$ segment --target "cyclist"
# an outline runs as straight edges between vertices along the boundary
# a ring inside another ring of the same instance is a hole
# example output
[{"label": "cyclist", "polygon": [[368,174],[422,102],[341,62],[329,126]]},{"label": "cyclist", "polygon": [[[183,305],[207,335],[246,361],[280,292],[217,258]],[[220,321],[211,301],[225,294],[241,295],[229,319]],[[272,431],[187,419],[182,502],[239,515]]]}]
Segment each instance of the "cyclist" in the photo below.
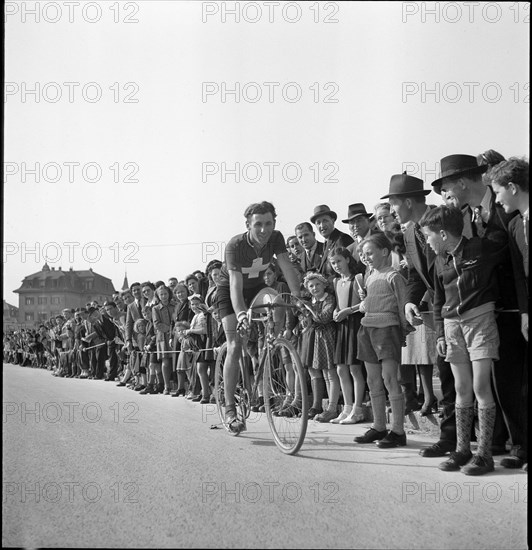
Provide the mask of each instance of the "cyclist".
[{"label": "cyclist", "polygon": [[246,332],[249,328],[246,312],[251,302],[266,286],[263,276],[274,257],[284,276],[293,295],[299,296],[299,279],[287,251],[283,235],[275,229],[276,221],[276,212],[273,204],[265,201],[259,203],[254,203],[247,207],[244,213],[247,231],[232,238],[227,244],[217,292],[217,304],[227,340],[227,354],[224,366],[224,377],[226,422],[234,432],[241,432],[245,427],[236,417],[235,392],[239,374],[239,360],[242,350],[242,341],[238,334]]}]

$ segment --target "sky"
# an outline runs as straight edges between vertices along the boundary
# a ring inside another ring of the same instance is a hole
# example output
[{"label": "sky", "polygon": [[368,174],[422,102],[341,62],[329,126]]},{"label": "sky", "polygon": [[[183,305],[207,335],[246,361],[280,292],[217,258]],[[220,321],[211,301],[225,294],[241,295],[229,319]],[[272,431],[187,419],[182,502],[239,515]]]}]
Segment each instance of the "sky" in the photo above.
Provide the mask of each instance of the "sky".
[{"label": "sky", "polygon": [[[424,180],[427,190],[436,177],[440,159],[450,154],[477,154],[493,148],[507,157],[529,155],[529,5],[525,3],[345,2],[219,2],[139,0],[87,2],[5,2],[5,89],[3,298],[18,306],[18,296],[13,293],[25,276],[40,270],[46,261],[57,268],[89,269],[108,277],[120,288],[126,271],[130,282],[181,277],[222,255],[225,242],[245,229],[244,209],[251,203],[269,199],[277,207],[277,228],[288,238],[296,224],[309,219],[316,205],[325,204],[338,213],[337,228],[348,231],[342,221],[351,203],[363,202],[369,211],[388,190],[391,175],[405,171]],[[440,196],[430,193],[428,202],[441,204]]]}]

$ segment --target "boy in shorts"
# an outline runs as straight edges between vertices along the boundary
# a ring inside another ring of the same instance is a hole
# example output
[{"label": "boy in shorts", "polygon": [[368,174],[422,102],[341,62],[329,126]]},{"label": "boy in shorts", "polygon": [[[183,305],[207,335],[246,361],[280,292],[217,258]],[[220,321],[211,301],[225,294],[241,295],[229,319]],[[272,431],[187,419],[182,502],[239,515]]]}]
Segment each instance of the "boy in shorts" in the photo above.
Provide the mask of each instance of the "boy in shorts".
[{"label": "boy in shorts", "polygon": [[[450,363],[455,380],[457,441],[456,451],[451,453],[450,458],[438,466],[442,471],[456,471],[460,469],[467,475],[482,475],[495,470],[491,449],[496,407],[491,387],[491,373],[493,361],[498,359],[499,338],[495,315],[495,303],[497,296],[495,270],[502,257],[505,248],[496,248],[491,241],[477,237],[469,239],[463,237],[463,214],[457,207],[441,206],[427,212],[419,222],[429,245],[436,254],[435,275],[434,319],[437,337],[437,352]],[[479,431],[477,454],[473,456],[470,449],[470,443],[474,414],[473,400],[475,396],[478,403]]]}]

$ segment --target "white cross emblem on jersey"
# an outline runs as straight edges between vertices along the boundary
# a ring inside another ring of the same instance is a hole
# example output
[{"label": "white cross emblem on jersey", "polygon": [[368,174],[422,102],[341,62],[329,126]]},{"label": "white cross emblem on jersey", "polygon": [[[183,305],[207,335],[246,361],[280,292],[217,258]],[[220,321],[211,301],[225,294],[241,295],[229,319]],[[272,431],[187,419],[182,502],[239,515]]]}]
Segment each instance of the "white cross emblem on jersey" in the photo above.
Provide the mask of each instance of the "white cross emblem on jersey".
[{"label": "white cross emblem on jersey", "polygon": [[262,258],[257,258],[253,260],[251,267],[242,267],[242,273],[247,274],[249,279],[258,278],[261,271],[265,271],[269,264],[269,263],[264,264]]}]

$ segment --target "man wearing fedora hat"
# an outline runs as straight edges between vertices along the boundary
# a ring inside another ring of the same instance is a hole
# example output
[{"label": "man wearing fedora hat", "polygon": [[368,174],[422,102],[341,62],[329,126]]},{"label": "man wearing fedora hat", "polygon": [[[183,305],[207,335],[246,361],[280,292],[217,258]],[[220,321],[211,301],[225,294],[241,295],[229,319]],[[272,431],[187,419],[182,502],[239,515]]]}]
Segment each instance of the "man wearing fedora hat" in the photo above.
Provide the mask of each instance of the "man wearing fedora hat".
[{"label": "man wearing fedora hat", "polygon": [[341,222],[348,224],[351,235],[355,241],[350,245],[347,248],[356,261],[360,261],[357,249],[359,243],[371,234],[380,232],[380,229],[371,229],[371,219],[373,218],[373,214],[367,212],[364,203],[355,203],[350,205],[349,204],[347,218]]},{"label": "man wearing fedora hat", "polygon": [[317,268],[319,272],[326,276],[330,281],[333,277],[334,273],[328,261],[328,255],[334,248],[342,246],[346,248],[353,243],[353,239],[347,234],[340,231],[334,227],[335,222],[337,219],[337,214],[326,205],[319,205],[314,208],[314,212],[310,220],[317,228],[319,232],[325,240],[324,246],[323,255]]},{"label": "man wearing fedora hat", "polygon": [[[405,317],[414,326],[422,324],[420,310],[430,310],[434,293],[434,268],[436,256],[434,252],[427,244],[419,223],[424,214],[434,207],[426,204],[426,197],[431,191],[423,189],[424,181],[404,173],[391,176],[388,194],[380,198],[389,200],[399,222],[406,225],[404,237],[408,266],[407,301],[405,308]],[[421,449],[420,454],[426,457],[438,457],[454,451],[456,446],[456,425],[454,409],[456,396],[454,378],[449,364],[436,354],[443,398],[443,416],[440,426],[440,436],[437,443]]]},{"label": "man wearing fedora hat", "polygon": [[[518,212],[506,213],[503,207],[497,203],[495,194],[491,186],[484,183],[481,175],[490,167],[486,164],[478,164],[475,156],[456,154],[441,158],[441,176],[432,183],[435,192],[442,195],[446,202],[452,203],[462,209],[464,220],[464,237],[477,236],[493,241],[509,251],[499,266],[497,274],[499,299],[497,303],[498,312],[497,323],[500,337],[499,360],[494,363],[494,382],[496,393],[512,443],[512,453],[518,452],[523,445],[524,438],[522,417],[526,408],[526,398],[522,391],[523,369],[527,368],[525,363],[526,351],[526,342],[521,336],[520,318],[517,312],[518,304],[514,281],[514,273],[509,250],[509,223]],[[502,445],[505,440],[503,430],[498,430],[496,425],[493,444]]]},{"label": "man wearing fedora hat", "polygon": [[302,222],[295,227],[295,235],[304,251],[300,258],[300,265],[303,272],[304,273],[311,270],[318,270],[323,254],[323,243],[316,240],[312,225],[308,222]]}]

